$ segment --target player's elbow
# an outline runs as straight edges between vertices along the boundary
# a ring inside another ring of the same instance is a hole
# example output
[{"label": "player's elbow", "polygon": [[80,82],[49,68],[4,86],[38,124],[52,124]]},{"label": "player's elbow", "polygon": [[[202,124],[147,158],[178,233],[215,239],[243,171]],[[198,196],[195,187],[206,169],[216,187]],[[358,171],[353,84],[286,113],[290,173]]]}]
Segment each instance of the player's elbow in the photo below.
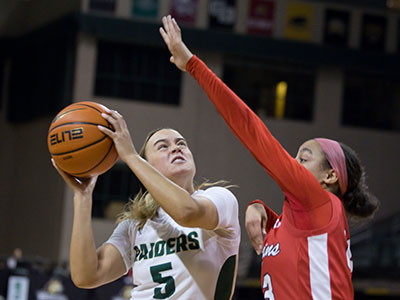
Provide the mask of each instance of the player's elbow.
[{"label": "player's elbow", "polygon": [[201,214],[201,210],[197,207],[183,207],[179,209],[175,215],[174,220],[180,225],[186,227],[192,227],[198,218],[199,214]]},{"label": "player's elbow", "polygon": [[87,276],[85,276],[71,272],[71,279],[75,286],[79,288],[86,289],[91,289],[97,287],[96,281]]}]

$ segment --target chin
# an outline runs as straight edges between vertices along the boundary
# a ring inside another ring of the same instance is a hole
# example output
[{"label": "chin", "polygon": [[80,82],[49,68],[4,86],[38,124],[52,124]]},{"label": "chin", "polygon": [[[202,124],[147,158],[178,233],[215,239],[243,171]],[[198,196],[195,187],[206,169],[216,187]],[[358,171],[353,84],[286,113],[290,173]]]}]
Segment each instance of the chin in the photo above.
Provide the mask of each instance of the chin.
[{"label": "chin", "polygon": [[195,170],[194,172],[193,168],[183,167],[179,168],[176,168],[170,172],[171,177],[179,177],[186,176],[193,177],[194,179]]}]

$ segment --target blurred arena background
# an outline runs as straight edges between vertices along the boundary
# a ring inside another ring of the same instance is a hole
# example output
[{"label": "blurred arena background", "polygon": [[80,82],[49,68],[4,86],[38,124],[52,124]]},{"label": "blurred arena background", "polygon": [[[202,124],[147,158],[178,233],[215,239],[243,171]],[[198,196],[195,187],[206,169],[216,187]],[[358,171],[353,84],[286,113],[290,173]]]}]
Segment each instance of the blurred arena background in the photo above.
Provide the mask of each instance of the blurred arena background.
[{"label": "blurred arena background", "polygon": [[[198,181],[224,179],[240,186],[233,190],[240,202],[240,220],[243,226],[246,204],[256,198],[262,199],[280,214],[283,197],[276,185],[229,130],[193,79],[170,64],[169,55],[158,32],[162,16],[172,14],[181,25],[185,41],[194,52],[256,111],[287,150],[294,155],[299,145],[308,138],[323,136],[343,141],[356,149],[366,168],[370,189],[381,201],[381,208],[375,219],[367,224],[351,224],[354,271],[353,275],[356,299],[400,299],[400,200],[398,194],[400,158],[400,0],[108,0],[1,0],[0,8],[0,299],[124,299],[131,282],[129,276],[95,290],[79,290],[70,282],[68,267],[69,244],[72,222],[72,195],[52,166],[46,144],[47,130],[53,117],[61,108],[75,101],[96,101],[123,113],[137,145],[141,145],[148,131],[161,126],[175,127],[186,137],[196,158]],[[96,242],[99,246],[114,229],[116,214],[137,189],[136,179],[122,163],[117,163],[110,171],[100,177],[96,189],[93,213]],[[234,299],[262,299],[259,277],[260,259],[254,254],[243,227],[237,284]]]}]

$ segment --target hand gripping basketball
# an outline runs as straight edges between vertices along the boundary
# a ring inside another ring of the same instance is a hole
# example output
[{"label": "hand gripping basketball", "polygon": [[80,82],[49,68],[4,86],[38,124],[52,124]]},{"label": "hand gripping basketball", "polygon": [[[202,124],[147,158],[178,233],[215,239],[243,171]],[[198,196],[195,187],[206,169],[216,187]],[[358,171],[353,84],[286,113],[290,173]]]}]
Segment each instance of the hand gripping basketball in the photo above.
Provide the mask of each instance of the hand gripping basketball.
[{"label": "hand gripping basketball", "polygon": [[104,126],[111,131],[114,130],[112,125],[108,121],[103,118],[101,114],[108,109],[104,106],[95,102],[86,101],[74,103],[66,107],[57,114],[50,126],[47,139],[49,151],[54,161],[61,170],[73,176],[83,178],[102,174],[108,170],[114,165],[118,158],[118,154],[112,139],[108,136],[98,129],[98,125]]},{"label": "hand gripping basketball", "polygon": [[125,121],[121,114],[114,110],[110,110],[106,109],[104,114],[102,112],[102,117],[112,125],[114,129],[114,131],[108,128],[101,125],[98,126],[99,130],[100,130],[107,135],[112,139],[116,148],[120,158],[125,162],[127,162],[130,155],[136,155],[137,152],[133,144],[132,139]]}]

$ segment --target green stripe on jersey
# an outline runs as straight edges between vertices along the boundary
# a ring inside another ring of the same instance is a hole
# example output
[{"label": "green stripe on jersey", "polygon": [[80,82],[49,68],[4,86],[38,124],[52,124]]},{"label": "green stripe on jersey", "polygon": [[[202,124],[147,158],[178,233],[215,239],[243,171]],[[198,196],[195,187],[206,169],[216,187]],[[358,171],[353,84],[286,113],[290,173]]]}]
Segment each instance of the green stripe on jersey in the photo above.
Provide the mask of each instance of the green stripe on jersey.
[{"label": "green stripe on jersey", "polygon": [[214,300],[226,300],[231,299],[233,289],[233,285],[235,281],[237,259],[237,255],[233,255],[226,260],[221,269],[218,279],[214,296]]}]

